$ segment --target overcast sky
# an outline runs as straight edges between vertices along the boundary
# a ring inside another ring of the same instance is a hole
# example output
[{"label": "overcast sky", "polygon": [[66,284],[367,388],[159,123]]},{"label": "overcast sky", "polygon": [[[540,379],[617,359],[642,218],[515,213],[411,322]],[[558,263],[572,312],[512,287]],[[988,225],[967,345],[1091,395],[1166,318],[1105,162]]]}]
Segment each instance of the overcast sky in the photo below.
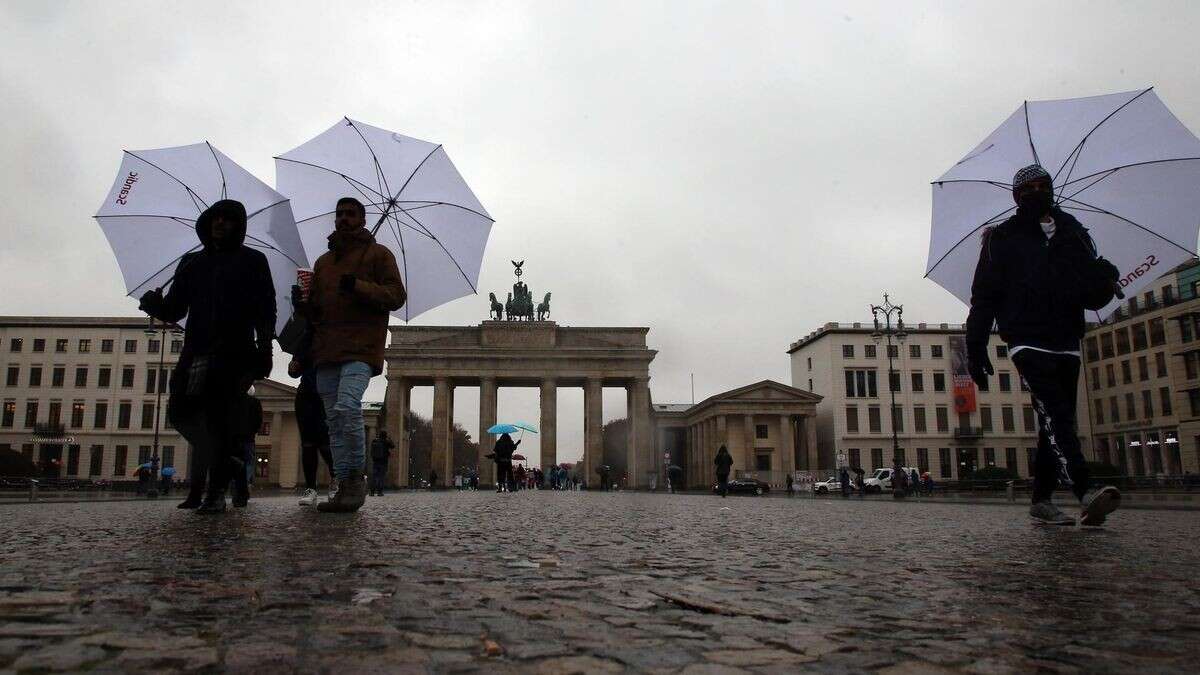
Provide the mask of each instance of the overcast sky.
[{"label": "overcast sky", "polygon": [[[461,299],[418,317],[417,325],[469,325],[487,316],[487,291],[503,292],[513,281],[510,259],[526,259],[524,278],[536,297],[553,290],[553,318],[571,326],[648,326],[655,402],[689,402],[689,373],[695,373],[696,399],[765,378],[790,383],[787,345],[827,321],[868,321],[868,305],[890,290],[911,322],[963,321],[967,308],[924,276],[930,215],[930,184],[1027,99],[1065,98],[1153,87],[1188,128],[1200,130],[1200,73],[1195,56],[1200,4],[1192,2],[782,3],[635,2],[439,3],[372,2],[134,3],[7,1],[0,5],[0,234],[0,314],[136,315],[136,301],[127,298],[111,250],[92,217],[115,177],[122,151],[209,141],[268,183],[274,184],[274,157],[321,132],[343,115],[443,145],[496,222],[484,257],[479,296]],[[582,391],[564,389],[559,396],[559,459],[577,459],[582,448]],[[500,417],[537,420],[537,391],[508,389],[501,392]],[[456,392],[456,419],[475,434],[479,406],[475,389]],[[605,418],[624,415],[624,393],[606,392]],[[417,390],[413,408],[428,415],[432,393]],[[368,397],[382,400],[383,378],[376,378]]]}]

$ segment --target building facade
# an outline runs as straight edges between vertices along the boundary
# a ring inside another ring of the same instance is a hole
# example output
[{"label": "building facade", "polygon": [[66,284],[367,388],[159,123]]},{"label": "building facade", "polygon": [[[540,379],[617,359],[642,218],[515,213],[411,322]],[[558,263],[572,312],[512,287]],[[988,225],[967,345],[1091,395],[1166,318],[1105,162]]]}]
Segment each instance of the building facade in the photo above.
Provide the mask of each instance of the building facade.
[{"label": "building facade", "polygon": [[1200,261],[1192,260],[1158,279],[1140,296],[1127,298],[1125,305],[1104,324],[1091,326],[1085,337],[1083,353],[1086,394],[1080,409],[1080,425],[1089,427],[1095,459],[1115,466],[1125,476],[1177,475],[1200,472],[1200,294]]},{"label": "building facade", "polygon": [[[843,464],[869,471],[899,463],[929,471],[934,480],[955,480],[988,466],[1009,467],[1023,477],[1029,476],[1037,440],[1036,420],[1029,396],[1007,353],[1007,347],[994,333],[987,347],[996,371],[985,390],[975,392],[976,404],[969,412],[956,412],[950,342],[965,335],[964,325],[923,323],[906,327],[906,341],[891,345],[893,377],[889,377],[888,345],[874,343],[872,325],[829,323],[790,345],[792,386],[821,395],[816,421],[818,471],[830,474]],[[893,414],[900,452],[894,458],[892,440]],[[895,410],[890,409],[893,390],[895,394]]]},{"label": "building facade", "polygon": [[[36,464],[44,477],[73,478],[116,481],[131,480],[137,467],[151,459],[157,423],[160,466],[175,466],[177,480],[188,478],[189,445],[170,424],[165,415],[169,375],[182,349],[183,333],[148,329],[148,319],[117,317],[8,317],[0,317],[0,406],[0,449],[19,451]],[[266,379],[255,384],[255,394],[264,407],[263,423],[256,437],[256,477],[264,484],[291,487],[303,480],[299,459],[299,437],[294,414],[294,387]],[[373,437],[380,411],[377,405],[364,408],[369,438]]]}]

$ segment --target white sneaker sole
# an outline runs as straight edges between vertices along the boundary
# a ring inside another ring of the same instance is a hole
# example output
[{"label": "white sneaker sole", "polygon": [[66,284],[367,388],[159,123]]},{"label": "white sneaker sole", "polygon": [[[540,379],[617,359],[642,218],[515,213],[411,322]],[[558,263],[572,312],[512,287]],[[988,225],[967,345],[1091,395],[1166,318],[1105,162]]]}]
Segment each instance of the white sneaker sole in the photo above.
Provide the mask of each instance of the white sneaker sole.
[{"label": "white sneaker sole", "polygon": [[1081,526],[1095,527],[1102,525],[1109,514],[1117,510],[1120,504],[1120,496],[1118,492],[1105,490],[1099,493],[1093,500],[1084,513],[1081,514],[1080,521]]}]

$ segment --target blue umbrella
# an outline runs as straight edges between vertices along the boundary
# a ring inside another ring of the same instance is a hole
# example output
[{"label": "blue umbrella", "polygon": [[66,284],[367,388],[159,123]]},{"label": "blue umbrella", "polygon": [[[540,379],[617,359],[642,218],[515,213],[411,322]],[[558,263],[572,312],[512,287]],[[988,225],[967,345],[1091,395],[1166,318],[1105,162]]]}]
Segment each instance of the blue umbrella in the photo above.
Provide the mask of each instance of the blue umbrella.
[{"label": "blue umbrella", "polygon": [[168,466],[161,469],[161,474],[165,477],[172,477],[176,474],[176,469],[172,466]]},{"label": "blue umbrella", "polygon": [[538,433],[538,430],[535,426],[528,423],[521,422],[517,422],[512,424],[519,429],[533,433]]},{"label": "blue umbrella", "polygon": [[486,433],[493,434],[514,433],[520,430],[517,426],[510,424],[496,424],[488,429]]}]

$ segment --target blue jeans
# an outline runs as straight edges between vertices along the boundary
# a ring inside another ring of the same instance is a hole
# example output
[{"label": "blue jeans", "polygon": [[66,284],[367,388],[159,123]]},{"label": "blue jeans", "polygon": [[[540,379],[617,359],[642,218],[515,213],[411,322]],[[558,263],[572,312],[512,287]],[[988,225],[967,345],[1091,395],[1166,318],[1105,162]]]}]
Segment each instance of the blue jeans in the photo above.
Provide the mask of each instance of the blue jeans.
[{"label": "blue jeans", "polygon": [[339,480],[362,474],[365,463],[365,437],[362,410],[362,397],[372,375],[371,367],[364,362],[353,361],[345,363],[319,367],[316,374],[316,386],[323,403],[328,428],[331,454],[334,461],[334,477]]}]

